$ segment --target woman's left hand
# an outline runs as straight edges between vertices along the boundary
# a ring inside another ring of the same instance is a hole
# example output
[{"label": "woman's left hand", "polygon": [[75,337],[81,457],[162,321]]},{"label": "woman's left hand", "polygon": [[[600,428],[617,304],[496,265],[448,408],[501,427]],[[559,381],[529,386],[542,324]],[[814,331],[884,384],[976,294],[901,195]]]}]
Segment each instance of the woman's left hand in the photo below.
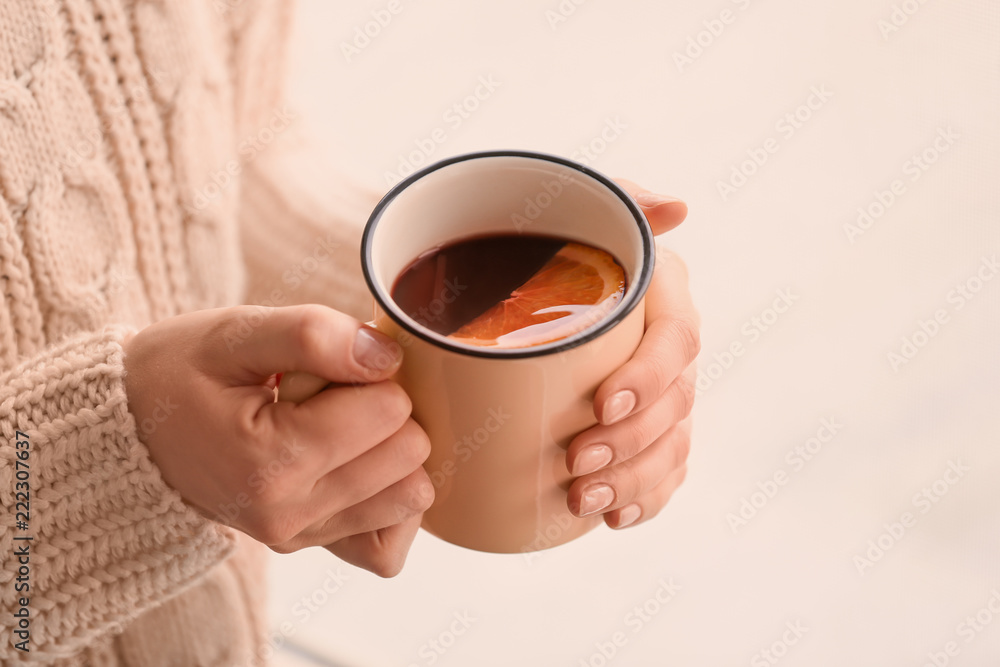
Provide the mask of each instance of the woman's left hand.
[{"label": "woman's left hand", "polygon": [[[567,467],[576,478],[569,489],[568,506],[577,517],[602,513],[608,526],[620,529],[655,517],[684,479],[691,435],[690,413],[695,396],[696,358],[700,350],[700,319],[689,293],[687,267],[677,255],[660,248],[652,281],[645,297],[645,334],[633,358],[609,377],[595,393],[594,408],[599,424],[576,436],[567,451]],[[651,193],[628,181],[618,180],[642,208],[655,234],[663,234],[684,222],[688,206],[680,200]]]}]

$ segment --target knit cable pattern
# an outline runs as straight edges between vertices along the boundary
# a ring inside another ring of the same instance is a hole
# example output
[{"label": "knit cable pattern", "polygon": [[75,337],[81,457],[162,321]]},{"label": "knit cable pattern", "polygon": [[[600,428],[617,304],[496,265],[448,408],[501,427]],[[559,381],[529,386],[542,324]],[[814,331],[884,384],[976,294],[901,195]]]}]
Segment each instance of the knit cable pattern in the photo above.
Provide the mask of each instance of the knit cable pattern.
[{"label": "knit cable pattern", "polygon": [[[6,509],[14,506],[15,431],[29,435],[32,496],[31,511],[31,658],[49,658],[74,654],[103,634],[120,630],[142,612],[188,586],[232,551],[235,542],[231,532],[195,514],[163,480],[137,435],[136,424],[126,407],[122,339],[127,330],[114,327],[100,333],[80,335],[0,376],[0,496]],[[6,559],[0,572],[0,636],[9,637],[17,597],[13,585],[18,564]],[[0,549],[9,554],[14,549],[15,521],[12,511],[0,515]],[[11,660],[26,658],[7,643],[0,644],[0,658]]]},{"label": "knit cable pattern", "polygon": [[[283,48],[291,26],[291,0],[1,0],[0,5],[0,501],[0,667],[29,661],[53,667],[195,665],[257,665],[266,654],[261,545],[223,529],[195,514],[164,483],[139,438],[124,394],[122,335],[178,313],[239,303],[326,303],[366,320],[372,305],[358,273],[358,230],[375,200],[354,194],[315,202],[303,194],[301,172],[291,173],[277,157],[296,123],[282,100]],[[16,562],[11,547],[16,530],[12,479],[17,429],[31,437],[31,654],[15,653],[10,644]],[[246,141],[276,134],[275,117],[294,126],[248,154]],[[323,166],[308,169],[323,179],[323,193],[339,190],[342,182]]]}]

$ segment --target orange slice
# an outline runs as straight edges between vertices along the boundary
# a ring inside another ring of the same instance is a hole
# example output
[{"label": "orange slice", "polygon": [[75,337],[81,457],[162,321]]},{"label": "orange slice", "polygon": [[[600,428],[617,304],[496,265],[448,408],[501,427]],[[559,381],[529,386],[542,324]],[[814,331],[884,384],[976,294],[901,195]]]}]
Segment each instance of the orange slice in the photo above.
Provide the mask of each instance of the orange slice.
[{"label": "orange slice", "polygon": [[565,338],[598,322],[622,299],[625,289],[624,271],[609,253],[586,245],[568,242],[557,254],[526,282],[505,299],[449,336],[454,340],[473,345],[507,348],[535,346]]}]

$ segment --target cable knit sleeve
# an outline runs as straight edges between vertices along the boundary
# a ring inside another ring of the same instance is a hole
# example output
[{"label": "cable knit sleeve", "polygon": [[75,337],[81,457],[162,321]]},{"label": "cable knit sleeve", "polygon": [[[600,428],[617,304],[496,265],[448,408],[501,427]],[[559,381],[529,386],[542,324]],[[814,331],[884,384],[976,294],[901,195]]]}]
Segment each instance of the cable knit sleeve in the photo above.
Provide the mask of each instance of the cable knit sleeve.
[{"label": "cable knit sleeve", "polygon": [[244,144],[238,216],[244,260],[247,267],[247,302],[256,304],[287,305],[312,302],[326,304],[366,321],[372,317],[372,301],[362,277],[359,258],[361,229],[381,194],[356,185],[348,176],[340,173],[309,143],[307,122],[288,103],[284,93],[288,36],[291,29],[293,3],[282,0],[258,0],[243,3],[229,15],[233,37],[232,58],[237,127]]},{"label": "cable knit sleeve", "polygon": [[[5,509],[0,520],[0,638],[0,662],[73,655],[105,634],[121,631],[135,617],[191,584],[233,551],[233,534],[190,510],[162,479],[137,434],[137,426],[126,405],[122,341],[128,330],[112,328],[72,337],[0,375],[0,495]],[[17,524],[15,511],[16,451],[29,451],[26,467],[30,490],[30,509],[27,526]],[[31,655],[19,652],[13,645],[21,596],[29,600]],[[15,450],[17,431],[27,435],[28,450]],[[14,553],[27,546],[28,556],[19,563]],[[28,589],[15,590],[15,580],[28,584]],[[156,428],[153,421],[140,425],[144,429]]]}]

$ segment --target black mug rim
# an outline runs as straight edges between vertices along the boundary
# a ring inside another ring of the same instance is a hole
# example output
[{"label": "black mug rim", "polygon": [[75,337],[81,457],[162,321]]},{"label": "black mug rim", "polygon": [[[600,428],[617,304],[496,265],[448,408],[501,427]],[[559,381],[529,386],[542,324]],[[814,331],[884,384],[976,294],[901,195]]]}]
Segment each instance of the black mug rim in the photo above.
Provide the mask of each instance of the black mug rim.
[{"label": "black mug rim", "polygon": [[[606,333],[627,317],[643,298],[651,281],[655,258],[653,234],[646,217],[636,202],[622,187],[606,176],[586,165],[560,156],[540,152],[523,150],[492,150],[465,153],[440,160],[409,175],[390,189],[375,206],[364,228],[361,245],[361,267],[366,284],[381,310],[406,332],[435,346],[458,354],[475,357],[499,359],[531,358],[559,353],[582,345]],[[435,338],[395,314],[391,295],[385,293],[374,276],[371,256],[372,238],[383,213],[403,191],[416,181],[442,168],[468,160],[498,157],[517,157],[553,162],[576,170],[605,186],[625,204],[639,228],[642,244],[643,264],[625,298],[610,315],[591,328],[587,328],[584,335],[575,334],[559,341],[525,348],[477,348]]]}]

